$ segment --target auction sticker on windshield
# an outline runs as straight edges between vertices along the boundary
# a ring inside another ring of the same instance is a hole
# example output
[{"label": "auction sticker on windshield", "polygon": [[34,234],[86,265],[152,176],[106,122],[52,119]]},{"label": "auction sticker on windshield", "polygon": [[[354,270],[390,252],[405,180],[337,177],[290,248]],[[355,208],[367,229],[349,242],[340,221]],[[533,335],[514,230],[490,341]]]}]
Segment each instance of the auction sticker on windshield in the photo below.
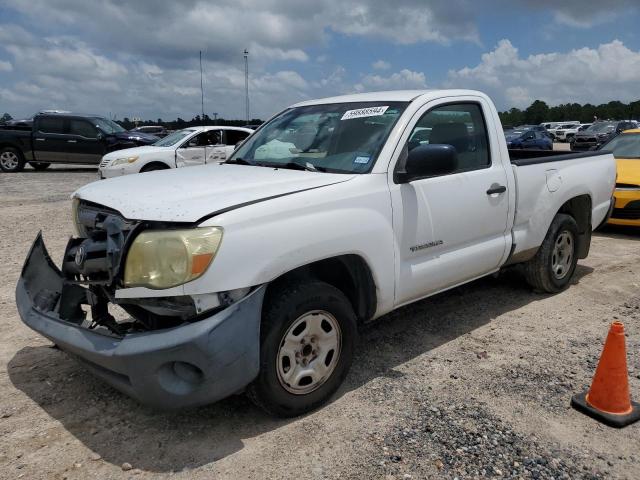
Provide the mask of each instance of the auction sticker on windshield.
[{"label": "auction sticker on windshield", "polygon": [[371,107],[346,111],[341,118],[341,120],[347,120],[366,117],[377,116],[383,115],[389,107],[387,106],[379,106],[377,107]]}]

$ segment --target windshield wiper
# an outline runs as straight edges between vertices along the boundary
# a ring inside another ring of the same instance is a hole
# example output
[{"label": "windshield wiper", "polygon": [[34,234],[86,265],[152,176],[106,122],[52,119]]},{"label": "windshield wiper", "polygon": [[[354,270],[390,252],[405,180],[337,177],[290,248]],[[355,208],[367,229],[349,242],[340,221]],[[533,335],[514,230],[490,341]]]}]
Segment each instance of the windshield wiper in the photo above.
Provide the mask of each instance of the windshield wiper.
[{"label": "windshield wiper", "polygon": [[273,163],[268,165],[275,168],[279,168],[297,170],[301,170],[318,172],[326,172],[325,168],[311,164],[309,161],[304,164],[300,163],[291,161],[286,163],[280,164]]}]

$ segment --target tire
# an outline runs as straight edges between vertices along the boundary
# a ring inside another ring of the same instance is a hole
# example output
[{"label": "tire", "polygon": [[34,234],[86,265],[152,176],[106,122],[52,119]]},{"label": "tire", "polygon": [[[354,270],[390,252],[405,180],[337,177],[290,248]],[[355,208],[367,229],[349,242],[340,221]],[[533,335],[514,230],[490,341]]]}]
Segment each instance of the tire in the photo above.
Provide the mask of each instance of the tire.
[{"label": "tire", "polygon": [[25,162],[21,152],[17,149],[12,147],[5,147],[0,150],[0,169],[4,172],[11,173],[15,173],[19,172],[23,170],[25,166]]},{"label": "tire", "polygon": [[169,168],[168,166],[160,163],[152,163],[147,165],[140,170],[141,173],[152,171],[164,170]]},{"label": "tire", "polygon": [[50,163],[40,162],[29,162],[32,168],[33,168],[37,171],[43,171],[47,169],[51,164]]},{"label": "tire", "polygon": [[574,218],[565,214],[557,214],[552,222],[543,242],[535,256],[523,265],[527,282],[536,290],[551,293],[556,293],[565,289],[571,281],[577,264],[577,250],[578,228]]},{"label": "tire", "polygon": [[[337,390],[346,376],[351,365],[357,339],[357,320],[350,302],[341,291],[324,282],[310,280],[303,283],[292,283],[271,287],[278,289],[265,300],[261,327],[260,370],[258,376],[247,389],[247,394],[252,401],[271,415],[282,417],[294,417],[312,410],[326,402]],[[318,375],[316,379],[303,373],[311,370]],[[329,338],[336,338],[334,344]]]}]

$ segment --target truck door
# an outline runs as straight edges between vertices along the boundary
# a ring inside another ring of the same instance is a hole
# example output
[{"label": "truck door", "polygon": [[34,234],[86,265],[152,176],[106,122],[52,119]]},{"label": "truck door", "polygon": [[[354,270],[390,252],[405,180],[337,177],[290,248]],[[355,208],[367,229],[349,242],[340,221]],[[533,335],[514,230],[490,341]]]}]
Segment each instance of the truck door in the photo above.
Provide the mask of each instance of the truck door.
[{"label": "truck door", "polygon": [[59,162],[63,163],[68,162],[67,149],[67,142],[68,118],[59,116],[48,116],[37,116],[34,123],[33,144],[34,156],[36,160],[44,162]]},{"label": "truck door", "polygon": [[67,140],[67,149],[68,161],[72,163],[93,164],[99,164],[102,157],[106,152],[103,142],[99,138],[100,133],[97,127],[84,118],[69,118],[69,132]]},{"label": "truck door", "polygon": [[179,167],[201,165],[206,163],[206,148],[208,140],[208,132],[202,132],[192,137],[176,149],[176,166]]},{"label": "truck door", "polygon": [[401,156],[421,144],[448,144],[456,148],[458,160],[457,168],[454,172],[399,184],[391,180],[394,232],[398,249],[396,271],[396,305],[400,305],[494,271],[499,267],[507,249],[509,196],[507,190],[507,174],[500,159],[498,138],[495,129],[488,129],[486,120],[490,111],[484,100],[478,97],[464,97],[459,100],[444,99],[428,103],[412,119],[400,140]]}]

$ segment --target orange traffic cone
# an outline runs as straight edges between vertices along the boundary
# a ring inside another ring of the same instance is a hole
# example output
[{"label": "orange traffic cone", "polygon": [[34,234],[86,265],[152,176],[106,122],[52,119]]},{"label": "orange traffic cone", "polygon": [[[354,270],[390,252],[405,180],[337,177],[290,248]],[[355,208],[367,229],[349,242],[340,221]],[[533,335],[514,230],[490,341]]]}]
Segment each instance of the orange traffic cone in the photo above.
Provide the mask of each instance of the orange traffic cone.
[{"label": "orange traffic cone", "polygon": [[578,410],[610,426],[620,428],[630,424],[640,419],[640,404],[631,401],[629,392],[624,329],[623,323],[615,320],[611,326],[590,389],[586,392],[576,395],[572,398],[571,405]]}]

